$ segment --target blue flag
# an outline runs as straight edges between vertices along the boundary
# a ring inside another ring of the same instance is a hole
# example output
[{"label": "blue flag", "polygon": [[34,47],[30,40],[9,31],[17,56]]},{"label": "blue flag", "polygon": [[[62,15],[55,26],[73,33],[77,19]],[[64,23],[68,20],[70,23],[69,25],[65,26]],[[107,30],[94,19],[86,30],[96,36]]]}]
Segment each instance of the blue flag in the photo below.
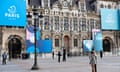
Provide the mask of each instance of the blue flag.
[{"label": "blue flag", "polygon": [[94,35],[93,44],[94,42],[94,50],[100,52],[98,51],[102,51],[103,50],[103,46],[102,42],[103,44],[102,39],[102,32],[95,32]]},{"label": "blue flag", "polygon": [[[34,33],[34,26],[30,25],[29,27],[29,24],[26,28],[26,52],[29,53],[33,53],[34,51],[34,45],[35,39],[34,36],[35,38]],[[37,26],[36,37],[36,38],[37,43],[40,39],[40,30]],[[39,52],[39,48],[38,50],[37,48],[37,52]],[[36,47],[38,48],[38,46]]]}]

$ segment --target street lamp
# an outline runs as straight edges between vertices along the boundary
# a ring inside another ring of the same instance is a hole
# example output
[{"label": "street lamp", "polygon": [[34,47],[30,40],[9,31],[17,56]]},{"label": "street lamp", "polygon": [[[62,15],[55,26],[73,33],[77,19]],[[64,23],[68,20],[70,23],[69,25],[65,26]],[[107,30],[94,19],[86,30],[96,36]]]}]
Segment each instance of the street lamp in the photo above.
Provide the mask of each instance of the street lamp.
[{"label": "street lamp", "polygon": [[[70,41],[71,47],[70,47],[72,51],[72,22],[70,25]],[[69,53],[68,56],[70,56]]]},{"label": "street lamp", "polygon": [[79,30],[79,54],[80,56],[82,52],[81,49],[81,30]]},{"label": "street lamp", "polygon": [[32,70],[38,70],[39,68],[37,64],[37,54],[36,41],[36,31],[37,27],[36,29],[37,25],[36,26],[38,17],[42,18],[43,16],[42,15],[38,16],[38,12],[36,11],[38,11],[36,6],[35,5],[33,9],[32,9],[34,17],[34,41],[35,39],[34,44],[34,63],[31,69]]}]

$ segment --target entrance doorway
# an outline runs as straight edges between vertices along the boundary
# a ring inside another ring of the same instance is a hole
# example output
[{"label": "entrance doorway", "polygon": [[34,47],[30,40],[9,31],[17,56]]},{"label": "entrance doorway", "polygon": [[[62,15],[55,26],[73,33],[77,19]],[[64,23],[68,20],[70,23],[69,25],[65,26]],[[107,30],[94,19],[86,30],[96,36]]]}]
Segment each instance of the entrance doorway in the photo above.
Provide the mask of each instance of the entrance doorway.
[{"label": "entrance doorway", "polygon": [[9,55],[10,58],[15,58],[13,59],[17,58],[20,58],[21,50],[21,41],[17,38],[11,38],[8,43]]},{"label": "entrance doorway", "polygon": [[69,42],[69,38],[70,37],[66,36],[64,38],[64,46],[66,49],[68,55],[70,50]]},{"label": "entrance doorway", "polygon": [[111,45],[109,40],[108,39],[104,39],[103,42],[103,51],[106,52],[110,52],[111,50],[111,46],[109,45]]}]

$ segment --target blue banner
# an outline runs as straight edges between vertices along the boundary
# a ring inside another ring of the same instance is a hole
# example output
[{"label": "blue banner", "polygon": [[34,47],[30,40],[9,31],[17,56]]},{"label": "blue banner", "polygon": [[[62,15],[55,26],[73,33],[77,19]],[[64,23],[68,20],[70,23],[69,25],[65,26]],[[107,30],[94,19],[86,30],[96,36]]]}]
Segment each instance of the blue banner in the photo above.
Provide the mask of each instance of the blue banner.
[{"label": "blue banner", "polygon": [[[48,53],[52,52],[52,40],[40,40],[40,30],[37,26],[36,36],[36,40],[37,42],[36,43],[37,53]],[[34,53],[34,40],[35,42],[34,37],[34,26],[28,25],[26,28],[26,52],[29,53]]]},{"label": "blue banner", "polygon": [[119,13],[118,9],[110,9],[102,8],[101,11],[101,26],[103,30],[120,30],[119,19]]},{"label": "blue banner", "polygon": [[[32,25],[29,26],[29,25],[26,27],[26,52],[29,53],[33,53],[34,51],[34,40],[35,42],[34,38],[35,40],[34,35],[34,26],[30,26]],[[37,26],[36,37],[36,41],[39,41],[40,39],[40,30]],[[37,48],[37,52],[39,52],[38,46]]]},{"label": "blue banner", "polygon": [[0,26],[26,26],[26,0],[1,0],[0,9]]},{"label": "blue banner", "polygon": [[94,50],[98,52],[103,50],[103,46],[102,42],[103,44],[102,39],[102,32],[95,32],[94,35],[93,44],[94,42]]},{"label": "blue banner", "polygon": [[52,40],[39,40],[37,45],[39,49],[39,52],[44,53],[48,53],[52,52]]},{"label": "blue banner", "polygon": [[83,40],[83,44],[84,52],[90,52],[92,50],[93,46],[93,41],[91,40]]}]

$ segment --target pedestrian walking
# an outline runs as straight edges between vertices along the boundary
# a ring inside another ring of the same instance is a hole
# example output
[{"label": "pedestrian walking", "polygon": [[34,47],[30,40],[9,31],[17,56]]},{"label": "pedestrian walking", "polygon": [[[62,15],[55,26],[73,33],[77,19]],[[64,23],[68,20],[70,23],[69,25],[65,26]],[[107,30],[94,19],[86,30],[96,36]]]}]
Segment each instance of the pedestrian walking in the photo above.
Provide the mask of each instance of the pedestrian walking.
[{"label": "pedestrian walking", "polygon": [[[96,56],[96,60],[97,60],[97,56],[93,47],[92,50],[93,51],[95,56]],[[95,64],[95,72],[97,72],[97,64]]]},{"label": "pedestrian walking", "polygon": [[97,72],[96,66],[97,60],[97,56],[96,56],[94,51],[91,51],[91,53],[89,57],[90,61],[91,69],[92,67],[92,72]]},{"label": "pedestrian walking", "polygon": [[6,52],[5,51],[2,55],[2,63],[3,65],[6,64],[7,56]]},{"label": "pedestrian walking", "polygon": [[63,62],[66,61],[66,49],[64,47],[63,52]]},{"label": "pedestrian walking", "polygon": [[61,53],[62,52],[58,51],[58,61],[60,64],[61,57]]}]

